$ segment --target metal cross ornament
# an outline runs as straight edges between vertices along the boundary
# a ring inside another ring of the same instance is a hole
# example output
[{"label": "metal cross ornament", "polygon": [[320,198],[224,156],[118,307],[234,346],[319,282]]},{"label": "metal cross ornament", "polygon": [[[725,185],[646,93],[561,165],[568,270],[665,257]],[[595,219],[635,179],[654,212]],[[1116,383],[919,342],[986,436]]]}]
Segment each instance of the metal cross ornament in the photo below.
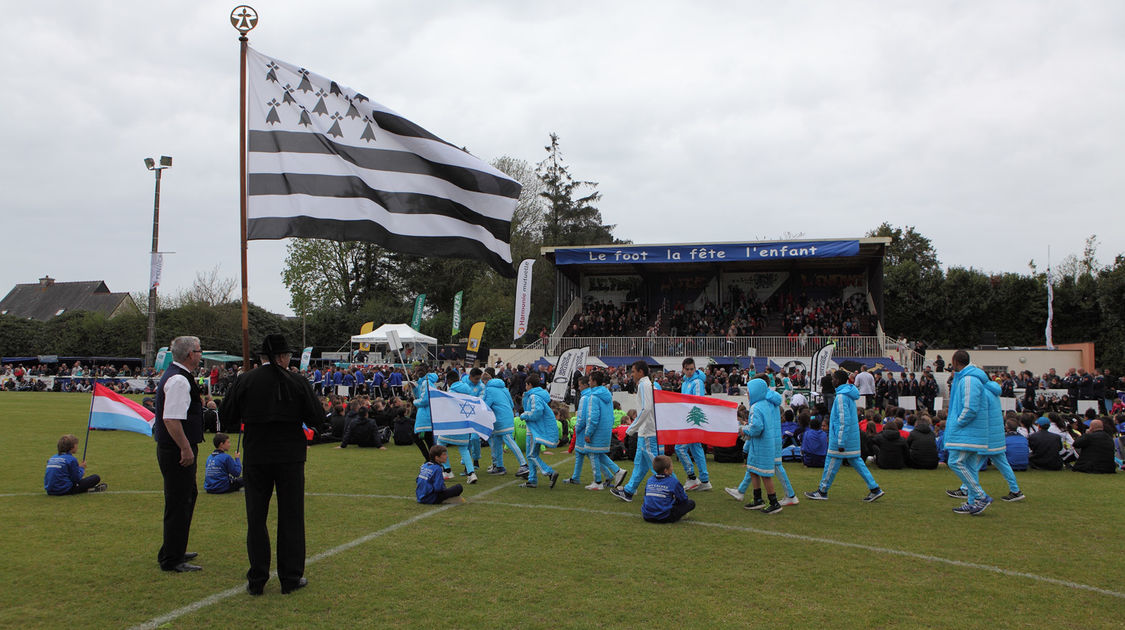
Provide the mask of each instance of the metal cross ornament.
[{"label": "metal cross ornament", "polygon": [[241,5],[234,8],[231,13],[230,18],[232,24],[243,36],[255,27],[258,21],[258,14],[253,8],[247,5]]}]

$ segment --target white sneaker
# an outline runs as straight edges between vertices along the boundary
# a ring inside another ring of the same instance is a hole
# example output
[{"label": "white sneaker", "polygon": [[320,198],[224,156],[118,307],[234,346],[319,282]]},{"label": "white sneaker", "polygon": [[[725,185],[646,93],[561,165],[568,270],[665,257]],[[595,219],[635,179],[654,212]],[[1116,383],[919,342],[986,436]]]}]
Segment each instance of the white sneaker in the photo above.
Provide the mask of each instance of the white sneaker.
[{"label": "white sneaker", "polygon": [[593,482],[585,487],[586,490],[590,490],[597,491],[603,489],[603,484],[596,482]]},{"label": "white sneaker", "polygon": [[730,488],[725,488],[725,492],[736,500],[740,501],[744,500],[745,496],[744,493],[739,492],[736,488]]},{"label": "white sneaker", "polygon": [[779,501],[780,505],[785,506],[795,505],[799,504],[799,499],[795,496],[791,497],[784,497]]},{"label": "white sneaker", "polygon": [[625,479],[627,472],[623,469],[619,469],[615,474],[612,483],[612,487],[617,487],[621,486]]},{"label": "white sneaker", "polygon": [[471,473],[470,473],[467,479],[467,483],[469,484],[473,484],[477,483],[478,479],[476,473],[475,472]]},{"label": "white sneaker", "polygon": [[697,479],[692,479],[687,482],[684,486],[685,491],[691,491],[695,490],[701,486],[701,482]]},{"label": "white sneaker", "polygon": [[443,472],[443,479],[446,480],[451,480],[455,478],[454,474],[450,472]]},{"label": "white sneaker", "polygon": [[708,482],[701,482],[699,486],[696,487],[696,490],[701,492],[704,491],[709,491],[713,489],[712,483]]}]

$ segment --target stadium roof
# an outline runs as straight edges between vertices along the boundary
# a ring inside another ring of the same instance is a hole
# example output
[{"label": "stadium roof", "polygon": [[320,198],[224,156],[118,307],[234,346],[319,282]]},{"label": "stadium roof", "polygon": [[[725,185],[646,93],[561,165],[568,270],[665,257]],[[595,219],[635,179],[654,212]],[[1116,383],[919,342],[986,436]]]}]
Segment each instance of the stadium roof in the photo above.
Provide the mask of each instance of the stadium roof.
[{"label": "stadium roof", "polygon": [[692,268],[709,267],[733,271],[761,271],[798,268],[821,268],[838,269],[842,266],[864,268],[881,259],[891,241],[890,237],[862,237],[849,239],[806,239],[701,243],[636,244],[630,243],[575,246],[543,247],[540,253],[563,271],[576,274],[664,273]]}]

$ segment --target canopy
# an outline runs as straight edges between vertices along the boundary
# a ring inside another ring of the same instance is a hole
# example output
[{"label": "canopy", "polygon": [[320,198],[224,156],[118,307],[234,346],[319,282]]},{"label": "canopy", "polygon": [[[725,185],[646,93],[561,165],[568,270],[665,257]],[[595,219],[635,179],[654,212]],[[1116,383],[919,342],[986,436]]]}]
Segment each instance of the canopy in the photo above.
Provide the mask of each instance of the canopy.
[{"label": "canopy", "polygon": [[371,332],[350,337],[352,343],[387,344],[387,331],[395,331],[403,344],[414,343],[433,345],[437,343],[436,339],[416,331],[406,324],[384,324]]}]

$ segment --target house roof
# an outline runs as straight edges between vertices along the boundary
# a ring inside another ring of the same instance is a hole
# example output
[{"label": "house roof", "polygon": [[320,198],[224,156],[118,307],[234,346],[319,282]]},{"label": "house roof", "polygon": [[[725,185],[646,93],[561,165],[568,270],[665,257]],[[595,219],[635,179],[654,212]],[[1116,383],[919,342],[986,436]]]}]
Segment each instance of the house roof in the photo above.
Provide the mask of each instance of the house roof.
[{"label": "house roof", "polygon": [[108,317],[114,314],[127,299],[131,304],[132,300],[128,293],[112,293],[103,281],[57,282],[46,276],[37,283],[17,284],[0,302],[0,313],[21,318],[45,321],[67,312],[80,310],[102,313]]}]

